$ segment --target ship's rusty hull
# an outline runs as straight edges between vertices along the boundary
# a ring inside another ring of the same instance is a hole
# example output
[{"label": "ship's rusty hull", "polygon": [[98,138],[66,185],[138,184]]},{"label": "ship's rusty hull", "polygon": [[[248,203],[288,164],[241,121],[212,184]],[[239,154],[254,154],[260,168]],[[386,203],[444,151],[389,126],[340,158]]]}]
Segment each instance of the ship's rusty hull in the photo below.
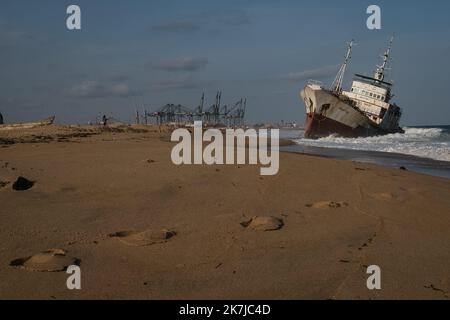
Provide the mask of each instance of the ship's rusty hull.
[{"label": "ship's rusty hull", "polygon": [[381,130],[374,127],[363,127],[359,126],[355,128],[346,125],[342,123],[326,117],[321,115],[312,114],[308,114],[306,119],[305,128],[305,137],[311,139],[316,139],[325,137],[335,135],[342,137],[363,137],[376,136],[380,135],[387,134]]}]

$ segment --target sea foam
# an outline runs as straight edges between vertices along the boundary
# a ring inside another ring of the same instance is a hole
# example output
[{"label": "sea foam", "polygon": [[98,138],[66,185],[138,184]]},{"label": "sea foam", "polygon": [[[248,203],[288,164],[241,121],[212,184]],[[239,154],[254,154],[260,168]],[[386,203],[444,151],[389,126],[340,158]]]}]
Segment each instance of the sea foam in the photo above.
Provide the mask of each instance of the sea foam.
[{"label": "sea foam", "polygon": [[383,136],[363,138],[344,138],[335,136],[331,136],[316,140],[307,139],[303,138],[294,140],[297,144],[318,147],[344,149],[374,151],[405,154],[437,160],[450,162],[450,128],[428,128],[407,127],[404,134],[394,134]]}]

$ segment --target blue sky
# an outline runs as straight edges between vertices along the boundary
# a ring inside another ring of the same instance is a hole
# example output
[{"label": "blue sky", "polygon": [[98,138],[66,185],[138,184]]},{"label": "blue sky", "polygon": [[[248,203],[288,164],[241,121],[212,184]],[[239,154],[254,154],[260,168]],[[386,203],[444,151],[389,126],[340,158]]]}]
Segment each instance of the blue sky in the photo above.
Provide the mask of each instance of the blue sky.
[{"label": "blue sky", "polygon": [[[324,1],[201,1],[43,0],[38,1],[2,0],[0,14],[0,110],[8,122],[31,121],[55,114],[60,123],[87,123],[103,112],[125,121],[131,121],[136,106],[155,109],[167,103],[178,103],[191,107],[198,106],[202,91],[206,94],[207,103],[212,105],[217,89],[222,90],[224,103],[231,104],[243,97],[248,99],[248,120],[252,122],[285,120],[303,122],[305,109],[297,94],[310,77],[331,84],[345,51],[345,43],[353,37],[357,42],[346,81],[348,87],[352,73],[371,74],[392,33],[396,33],[390,77],[395,83],[395,100],[404,110],[403,125],[450,124],[450,107],[447,102],[450,68],[450,3],[446,1],[366,1],[362,0]],[[382,30],[372,32],[366,28],[366,8],[371,4],[378,4],[382,9]],[[66,7],[75,3],[82,8],[82,31],[66,30]]]}]

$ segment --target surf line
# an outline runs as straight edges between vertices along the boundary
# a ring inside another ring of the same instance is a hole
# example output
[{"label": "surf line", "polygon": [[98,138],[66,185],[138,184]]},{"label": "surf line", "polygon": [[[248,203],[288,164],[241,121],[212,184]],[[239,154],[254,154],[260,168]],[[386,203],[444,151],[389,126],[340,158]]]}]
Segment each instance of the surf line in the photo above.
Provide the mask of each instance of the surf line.
[{"label": "surf line", "polygon": [[[171,142],[179,142],[172,150],[171,156],[172,162],[176,165],[200,165],[204,164],[209,165],[245,165],[247,159],[249,165],[258,165],[258,160],[261,165],[260,174],[264,176],[269,176],[276,175],[279,170],[279,129],[270,129],[270,155],[269,152],[269,131],[266,129],[260,129],[258,133],[255,129],[226,129],[224,134],[220,129],[213,129],[203,130],[203,123],[197,120],[194,124],[194,133],[193,142],[191,133],[188,129],[182,128],[173,131],[171,137]],[[203,150],[204,142],[209,143]],[[245,146],[248,140],[248,148]],[[237,164],[235,161],[237,157]]]}]

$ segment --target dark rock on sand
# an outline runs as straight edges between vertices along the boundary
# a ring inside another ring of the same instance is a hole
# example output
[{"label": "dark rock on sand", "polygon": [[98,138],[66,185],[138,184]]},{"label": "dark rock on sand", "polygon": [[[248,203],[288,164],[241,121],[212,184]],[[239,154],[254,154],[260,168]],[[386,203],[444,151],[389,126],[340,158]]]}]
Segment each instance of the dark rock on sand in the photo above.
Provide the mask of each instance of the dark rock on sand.
[{"label": "dark rock on sand", "polygon": [[13,185],[13,190],[20,191],[25,191],[31,189],[34,185],[35,182],[29,180],[23,177],[19,177]]}]

